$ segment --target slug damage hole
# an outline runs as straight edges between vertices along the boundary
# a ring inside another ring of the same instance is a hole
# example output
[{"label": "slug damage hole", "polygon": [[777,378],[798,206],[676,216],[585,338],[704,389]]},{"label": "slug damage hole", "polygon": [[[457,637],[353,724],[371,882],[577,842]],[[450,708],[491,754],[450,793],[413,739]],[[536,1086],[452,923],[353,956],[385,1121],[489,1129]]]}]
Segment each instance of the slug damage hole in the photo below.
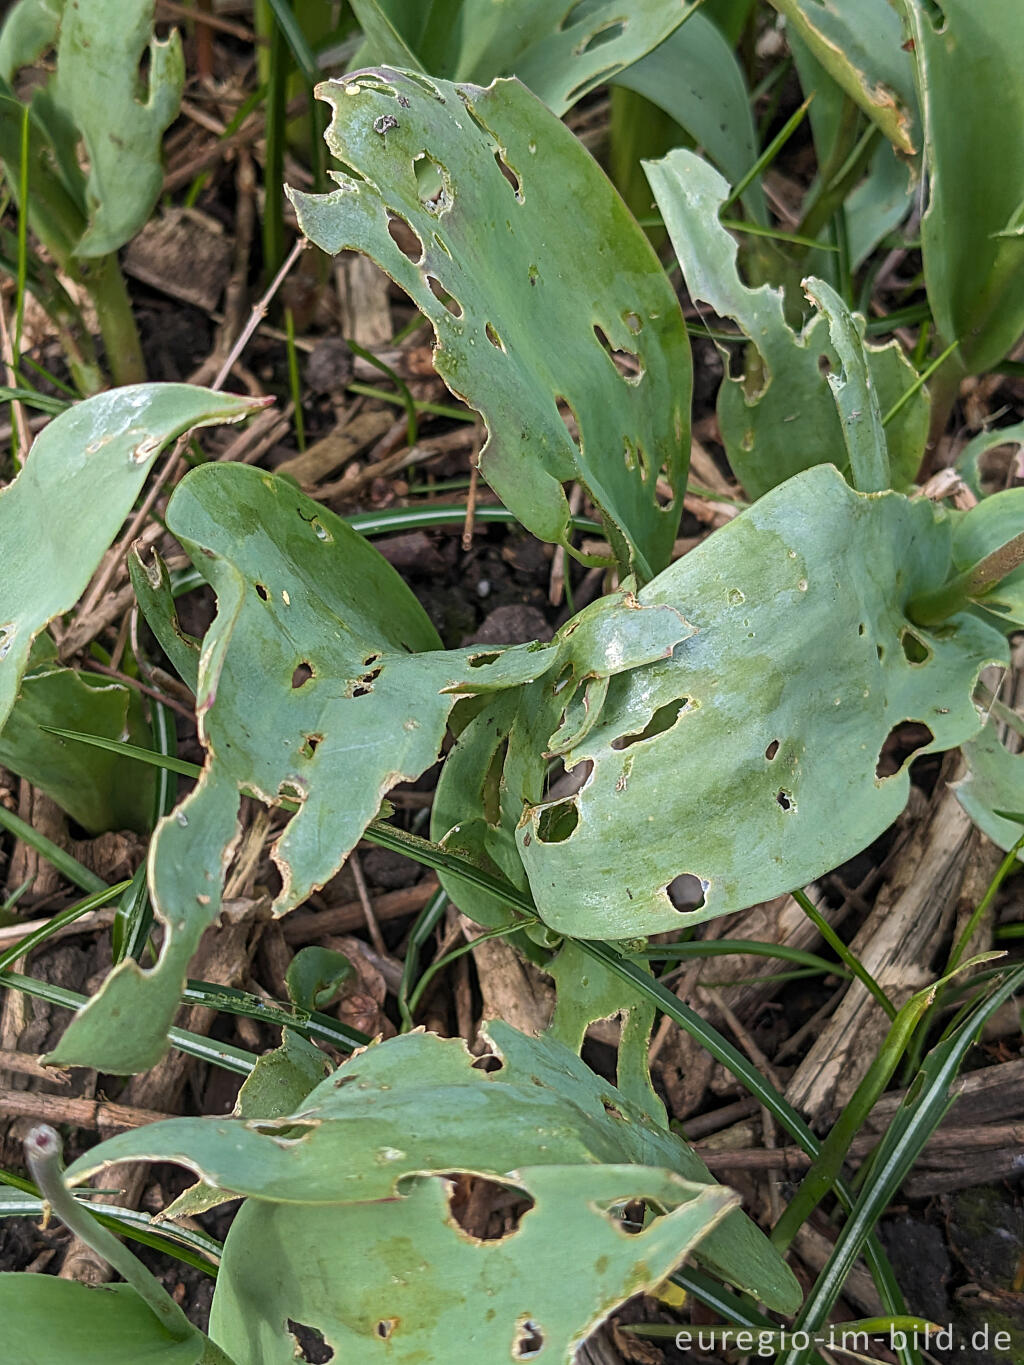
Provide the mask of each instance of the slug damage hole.
[{"label": "slug damage hole", "polygon": [[322,734],[308,734],[303,736],[303,742],[300,751],[303,756],[308,759],[312,759],[315,755],[318,746],[322,741],[324,737]]},{"label": "slug damage hole", "polygon": [[520,204],[524,203],[524,197],[520,177],[506,161],[503,154],[503,149],[499,148],[494,151],[495,162],[505,180],[512,186],[515,199]]},{"label": "slug damage hole", "polygon": [[892,727],[881,747],[875,770],[876,779],[885,779],[893,776],[903,770],[916,753],[934,741],[934,734],[928,726],[918,721],[906,721]]},{"label": "slug damage hole", "polygon": [[417,182],[417,193],[421,204],[426,211],[439,218],[454,205],[450,179],[446,170],[432,155],[425,151],[414,158],[413,166]]},{"label": "slug damage hole", "polygon": [[920,666],[929,662],[933,655],[933,651],[915,632],[908,628],[904,628],[900,633],[899,639],[903,655],[912,666]]},{"label": "slug damage hole", "polygon": [[563,395],[555,395],[555,401],[559,416],[564,424],[567,432],[578,454],[581,454],[581,446],[578,421],[575,413]]},{"label": "slug damage hole", "polygon": [[537,821],[537,836],[540,842],[546,844],[560,843],[567,841],[579,824],[579,813],[576,803],[570,799],[554,805],[546,807],[541,811]]},{"label": "slug damage hole", "polygon": [[654,712],[644,728],[638,732],[632,732],[618,737],[611,742],[611,748],[616,751],[620,751],[653,738],[671,729],[685,708],[689,706],[691,701],[690,697],[682,697],[658,707]]},{"label": "slug damage hole", "polygon": [[428,273],[425,278],[429,290],[438,301],[442,303],[450,314],[457,319],[462,319],[464,312],[461,303],[452,295],[447,292],[436,277]]},{"label": "slug damage hole", "polygon": [[376,1335],[382,1340],[388,1340],[392,1334],[399,1321],[396,1317],[378,1321],[375,1328]]},{"label": "slug damage hole", "polygon": [[775,796],[775,801],[784,813],[792,813],[796,811],[796,804],[792,794],[783,789],[779,789]]},{"label": "slug damage hole", "polygon": [[504,353],[506,352],[506,348],[501,338],[492,324],[488,321],[485,326],[485,335],[492,346]]},{"label": "slug damage hole", "polygon": [[610,23],[603,27],[596,30],[586,39],[575,47],[573,51],[575,56],[582,56],[618,39],[624,34],[627,26],[627,20],[619,20]]},{"label": "slug damage hole", "polygon": [[315,676],[314,670],[308,661],[304,660],[298,663],[293,672],[291,680],[291,686],[293,690],[300,689]]},{"label": "slug damage hole", "polygon": [[315,1328],[287,1319],[287,1329],[295,1341],[298,1354],[296,1358],[311,1365],[326,1365],[334,1359],[335,1353],[326,1341],[322,1332]]},{"label": "slug damage hole", "polygon": [[489,1242],[500,1241],[515,1234],[519,1229],[522,1219],[534,1206],[534,1200],[522,1189],[464,1172],[458,1172],[447,1175],[449,1215],[452,1221],[463,1234],[475,1241]]},{"label": "slug damage hole", "polygon": [[597,324],[593,324],[593,331],[596,339],[623,379],[628,383],[634,386],[638,385],[643,377],[644,371],[643,362],[637,354],[627,350],[614,348],[603,329]]},{"label": "slug damage hole", "polygon": [[769,761],[774,760],[779,750],[780,742],[778,739],[773,739],[766,748],[765,753],[765,759]]},{"label": "slug damage hole", "polygon": [[370,694],[373,690],[373,685],[382,671],[379,666],[362,675],[354,684],[350,695],[354,698],[364,696]]},{"label": "slug damage hole", "polygon": [[265,602],[269,601],[270,594],[269,591],[265,585],[261,583],[256,583],[254,586],[257,594],[260,599]]},{"label": "slug damage hole", "polygon": [[697,875],[688,872],[679,875],[665,887],[665,893],[674,909],[681,913],[689,913],[703,908],[710,883]]},{"label": "slug damage hole", "polygon": [[513,1342],[512,1355],[514,1360],[529,1360],[537,1357],[540,1353],[544,1346],[545,1340],[543,1333],[535,1321],[529,1318],[524,1318],[517,1323],[516,1336]]},{"label": "slug damage hole", "polygon": [[418,265],[422,263],[425,251],[424,245],[419,235],[407,220],[388,208],[387,213],[388,232],[395,244],[411,263]]}]

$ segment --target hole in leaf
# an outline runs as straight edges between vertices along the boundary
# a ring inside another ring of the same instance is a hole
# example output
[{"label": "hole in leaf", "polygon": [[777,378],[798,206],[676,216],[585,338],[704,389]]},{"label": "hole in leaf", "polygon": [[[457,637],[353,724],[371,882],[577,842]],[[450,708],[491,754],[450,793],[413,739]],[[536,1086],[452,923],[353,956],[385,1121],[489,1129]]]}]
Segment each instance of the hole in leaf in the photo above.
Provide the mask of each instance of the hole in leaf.
[{"label": "hole in leaf", "polygon": [[505,160],[501,148],[494,151],[495,162],[507,182],[512,186],[516,200],[520,203],[524,202],[520,178]]},{"label": "hole in leaf", "polygon": [[766,748],[765,753],[766,760],[773,761],[779,751],[780,743],[778,739],[773,739]]},{"label": "hole in leaf", "polygon": [[866,633],[867,628],[865,623],[861,622],[858,627],[858,635],[862,638]]},{"label": "hole in leaf", "polygon": [[515,1360],[528,1360],[537,1357],[543,1348],[545,1339],[542,1332],[536,1323],[531,1319],[524,1319],[517,1326],[517,1335],[513,1345],[512,1355]]},{"label": "hole in leaf", "polygon": [[918,666],[928,662],[932,657],[932,650],[914,631],[904,628],[900,634],[900,643],[904,656],[910,664]]},{"label": "hole in leaf", "polygon": [[558,31],[563,32],[569,28],[591,8],[592,0],[576,0],[576,3],[572,4],[558,26]]},{"label": "hole in leaf", "polygon": [[423,152],[413,160],[417,183],[417,192],[420,202],[427,211],[440,217],[452,207],[453,200],[450,179],[444,167],[428,153]]},{"label": "hole in leaf", "polygon": [[304,736],[304,740],[301,750],[303,756],[310,759],[314,757],[317,748],[324,737],[322,734],[308,734]]},{"label": "hole in leaf", "polygon": [[491,652],[472,656],[469,661],[470,668],[478,668],[489,665],[496,661],[501,655],[497,652]]},{"label": "hole in leaf", "polygon": [[655,502],[661,510],[668,511],[674,507],[676,500],[676,496],[671,484],[669,467],[666,463],[661,466],[654,486]]},{"label": "hole in leaf", "polygon": [[539,815],[537,825],[537,834],[540,841],[546,844],[565,842],[571,835],[579,824],[579,813],[575,802],[569,800],[544,808]]},{"label": "hole in leaf", "polygon": [[388,209],[388,231],[393,240],[408,260],[414,264],[420,264],[424,256],[424,245],[418,234],[406,220]]},{"label": "hole in leaf", "polygon": [[832,372],[832,366],[830,358],[827,354],[821,354],[818,358],[818,368],[820,373],[827,378]]},{"label": "hole in leaf", "polygon": [[783,811],[789,813],[796,810],[796,805],[791,794],[780,788],[775,797],[776,802]]},{"label": "hole in leaf", "polygon": [[494,1054],[488,1053],[476,1058],[471,1064],[472,1068],[482,1071],[489,1074],[497,1072],[504,1069],[504,1062],[500,1057]]},{"label": "hole in leaf", "polygon": [[635,335],[640,333],[643,325],[642,318],[634,311],[628,310],[623,315],[623,320],[631,332]]},{"label": "hole in leaf", "polygon": [[299,689],[314,677],[314,671],[308,661],[302,661],[295,667],[291,681],[291,685],[292,689]]},{"label": "hole in leaf", "polygon": [[388,1340],[391,1336],[395,1328],[398,1324],[399,1319],[395,1318],[391,1318],[378,1321],[375,1328],[376,1335],[383,1340]]},{"label": "hole in leaf", "polygon": [[528,271],[528,276],[530,285],[533,286],[536,284],[539,277],[539,268],[534,264],[530,264]]},{"label": "hole in leaf", "polygon": [[630,384],[637,385],[643,377],[644,369],[642,362],[636,354],[627,350],[615,349],[600,325],[595,324],[593,330],[596,338],[622,377]]},{"label": "hole in leaf", "polygon": [[605,1113],[612,1117],[622,1121],[627,1121],[625,1117],[619,1109],[611,1102],[606,1098],[602,1097],[602,1103]]},{"label": "hole in leaf", "polygon": [[351,697],[358,697],[370,694],[373,690],[373,684],[380,675],[382,669],[378,667],[361,676],[352,688]]},{"label": "hole in leaf", "polygon": [[487,338],[494,347],[504,352],[506,349],[503,342],[493,326],[489,321],[485,327],[485,333]]},{"label": "hole in leaf", "polygon": [[558,412],[565,426],[569,436],[578,453],[581,450],[578,421],[575,414],[562,395],[557,395],[555,400],[558,407]]},{"label": "hole in leaf", "polygon": [[326,1365],[335,1358],[334,1350],[327,1343],[322,1333],[318,1329],[287,1319],[287,1329],[295,1340],[298,1353],[297,1358],[311,1365]]},{"label": "hole in leaf", "polygon": [[522,1218],[534,1207],[534,1201],[521,1189],[464,1172],[448,1175],[449,1187],[448,1200],[451,1219],[463,1233],[478,1241],[499,1241],[518,1232]]},{"label": "hole in leaf", "polygon": [[674,909],[683,913],[688,913],[703,907],[709,882],[691,873],[683,873],[678,876],[665,888],[665,892]]},{"label": "hole in leaf", "polygon": [[435,276],[428,274],[426,280],[429,289],[436,299],[443,304],[453,317],[462,318],[464,310],[458,300],[446,291]]},{"label": "hole in leaf", "polygon": [[484,818],[492,828],[497,828],[501,822],[501,782],[508,749],[508,738],[506,737],[494,752],[484,777],[481,793],[481,805]]},{"label": "hole in leaf", "polygon": [[625,33],[626,21],[620,20],[598,29],[574,49],[574,55],[581,56],[617,39]]},{"label": "hole in leaf", "polygon": [[265,585],[261,583],[255,583],[255,589],[257,594],[263,602],[268,601],[270,596],[269,591]]},{"label": "hole in leaf", "polygon": [[876,651],[877,657],[880,662],[884,661],[885,653],[884,645],[880,643],[876,643]]},{"label": "hole in leaf", "polygon": [[364,659],[363,662],[364,667],[369,668],[373,666],[381,657],[379,653],[373,653]]},{"label": "hole in leaf", "polygon": [[618,751],[628,748],[635,744],[649,740],[669,730],[675,723],[683,709],[689,705],[690,698],[682,697],[657,708],[642,731],[630,733],[614,739],[611,743],[611,749]]},{"label": "hole in leaf", "polygon": [[892,727],[881,748],[875,771],[876,779],[882,779],[890,777],[901,771],[915,754],[934,740],[934,734],[927,725],[914,721],[907,721]]}]

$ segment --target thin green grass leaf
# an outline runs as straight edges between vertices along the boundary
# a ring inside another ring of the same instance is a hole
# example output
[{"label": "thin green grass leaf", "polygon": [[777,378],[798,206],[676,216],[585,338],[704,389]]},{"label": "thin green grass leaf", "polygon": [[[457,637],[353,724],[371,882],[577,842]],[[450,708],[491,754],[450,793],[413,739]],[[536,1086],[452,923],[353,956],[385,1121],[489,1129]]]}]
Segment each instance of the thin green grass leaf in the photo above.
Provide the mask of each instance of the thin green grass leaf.
[{"label": "thin green grass leaf", "polygon": [[[827,1317],[874,1228],[927,1142],[951,1106],[950,1087],[985,1022],[1007,1000],[1024,988],[1024,965],[1006,975],[1001,986],[978,1005],[953,1034],[931,1051],[876,1151],[867,1179],[824,1267],[794,1323],[794,1330],[817,1331],[825,1325]],[[779,1358],[779,1365],[807,1365],[813,1348],[791,1349]]]},{"label": "thin green grass leaf", "polygon": [[74,922],[85,914],[108,904],[129,887],[132,883],[126,880],[98,891],[54,916],[43,926],[28,935],[0,954],[0,971],[48,940],[63,927]]},{"label": "thin green grass leaf", "polygon": [[[167,1032],[171,1045],[187,1055],[242,1075],[248,1075],[255,1066],[257,1057],[246,1050],[173,1027]],[[79,993],[5,969],[0,972],[0,984],[20,991],[32,997],[77,1013],[89,1003],[89,998]]]},{"label": "thin green grass leaf", "polygon": [[848,948],[802,890],[797,890],[792,893],[794,899],[816,928],[828,945],[832,948],[853,974],[870,993],[886,1014],[890,1021],[895,1020],[897,1013],[896,1008],[879,985],[856,956]]},{"label": "thin green grass leaf", "polygon": [[106,890],[108,884],[96,874],[87,868],[65,850],[17,816],[0,805],[0,825],[32,848],[54,866],[66,879],[86,892],[94,893]]}]

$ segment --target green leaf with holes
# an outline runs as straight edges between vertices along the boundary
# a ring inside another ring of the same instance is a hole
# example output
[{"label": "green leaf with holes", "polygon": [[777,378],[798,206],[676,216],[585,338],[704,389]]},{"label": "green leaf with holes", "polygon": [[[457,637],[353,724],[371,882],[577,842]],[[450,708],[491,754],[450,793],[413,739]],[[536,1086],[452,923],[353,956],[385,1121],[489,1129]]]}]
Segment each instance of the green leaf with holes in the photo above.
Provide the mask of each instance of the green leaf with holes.
[{"label": "green leaf with holes", "polygon": [[[372,257],[404,289],[432,323],[436,334],[435,368],[451,389],[482,413],[489,435],[480,457],[481,472],[528,529],[545,541],[567,542],[570,510],[563,485],[579,480],[600,509],[616,556],[644,581],[668,562],[678,524],[689,449],[690,356],[680,307],[657,257],[612,186],[573,135],[518,81],[499,81],[487,90],[386,70],[362,72],[318,87],[335,112],[327,143],[346,168],[335,192],[317,197],[290,190],[303,232],[327,252],[356,249]],[[569,222],[572,231],[552,231],[552,224]]]},{"label": "green leaf with holes", "polygon": [[[743,70],[733,48],[714,21],[699,10],[650,53],[612,79],[612,83],[638,93],[672,117],[732,184],[738,182],[754,164],[759,152],[749,93]],[[759,176],[743,195],[743,203],[755,222],[767,225],[768,220]]]},{"label": "green leaf with holes", "polygon": [[[60,24],[54,92],[58,105],[70,116],[83,138],[89,166],[86,188],[89,225],[75,249],[77,256],[99,257],[119,248],[142,227],[159,197],[163,176],[160,151],[164,131],[177,116],[185,77],[181,39],[175,30],[166,41],[153,37],[154,0],[79,0],[67,6]],[[147,59],[146,78],[140,78],[139,63]]]},{"label": "green leaf with holes", "polygon": [[[436,1333],[475,1346],[473,1360],[501,1358],[490,1346],[499,1334],[507,1352],[520,1316],[544,1319],[565,1352],[568,1344],[629,1294],[654,1286],[691,1251],[704,1266],[781,1311],[792,1312],[800,1301],[799,1287],[782,1259],[680,1138],[657,1125],[559,1041],[529,1038],[499,1021],[485,1027],[502,1065],[491,1073],[481,1070],[461,1039],[446,1040],[419,1030],[361,1050],[313,1091],[294,1114],[274,1121],[173,1119],[119,1135],[89,1152],[68,1170],[73,1181],[123,1159],[179,1161],[213,1184],[249,1196],[252,1202],[229,1234],[212,1318],[212,1336],[243,1359],[287,1360],[287,1319],[343,1334],[334,1344],[338,1354],[367,1349],[378,1321],[396,1318],[407,1324],[390,1341],[397,1360],[453,1358],[448,1350],[426,1349]],[[531,1194],[537,1204],[495,1262],[451,1226],[438,1182],[427,1181],[429,1220],[418,1216],[419,1178],[468,1171]],[[612,1222],[608,1239],[590,1206],[646,1197],[664,1209],[704,1198],[716,1211],[678,1239],[663,1218],[652,1223],[670,1238],[626,1239]],[[336,1262],[340,1279],[311,1277],[301,1238],[276,1240],[283,1228],[332,1228],[316,1262]],[[550,1258],[564,1255],[568,1225],[578,1224],[577,1253],[600,1243],[599,1256],[589,1267],[578,1256],[568,1277]],[[264,1257],[258,1294],[248,1247],[277,1248]],[[457,1279],[450,1280],[456,1245],[466,1248]],[[474,1331],[464,1331],[462,1314],[473,1312]],[[410,1281],[394,1270],[409,1257]],[[480,1311],[484,1302],[496,1307],[495,1320]],[[357,1260],[343,1259],[355,1244]],[[608,1254],[607,1277],[599,1257]],[[532,1310],[545,1301],[543,1318]]]},{"label": "green leaf with holes", "polygon": [[[819,313],[797,334],[785,319],[782,292],[765,285],[750,289],[739,277],[736,240],[719,224],[718,215],[729,194],[729,186],[713,168],[692,152],[679,148],[660,161],[644,164],[692,298],[706,303],[720,316],[732,318],[750,341],[745,354],[745,374],[737,378],[730,373],[728,360],[718,399],[718,418],[729,461],[751,498],[757,498],[792,475],[827,460],[845,464],[843,433],[824,370],[841,368],[824,319]],[[894,487],[905,487],[913,481],[924,452],[930,407],[925,391],[920,388],[886,427]],[[896,341],[881,347],[865,345],[870,376],[882,413],[887,413],[918,378]]]},{"label": "green leaf with holes", "polygon": [[58,726],[150,748],[150,732],[139,693],[125,684],[98,674],[61,667],[56,660],[56,651],[48,636],[39,637],[33,648],[31,668],[22,681],[20,696],[0,734],[0,764],[42,789],[89,834],[126,829],[149,833],[154,797],[155,769],[101,749],[70,742],[45,730],[43,726]]},{"label": "green leaf with holes", "polygon": [[352,8],[368,41],[358,54],[361,64],[387,63],[462,82],[484,85],[501,75],[516,75],[559,117],[598,85],[605,84],[655,48],[696,11],[694,0],[633,0],[627,8],[618,0],[516,0],[516,5],[495,4],[493,0],[459,0],[446,4],[424,5],[414,0],[353,0]]},{"label": "green leaf with holes", "polygon": [[[976,735],[981,723],[971,697],[981,667],[1007,658],[1002,634],[967,611],[929,632],[912,625],[904,608],[914,595],[943,585],[953,572],[951,522],[930,503],[893,493],[857,495],[830,465],[801,473],[759,501],[639,591],[641,605],[670,604],[684,612],[695,631],[663,659],[611,678],[597,722],[563,755],[566,766],[593,765],[578,794],[545,801],[544,767],[533,758],[563,723],[566,703],[547,678],[527,687],[511,732],[504,776],[510,810],[524,808],[516,836],[538,910],[548,926],[570,936],[612,939],[670,930],[747,907],[820,876],[871,843],[904,808],[910,787],[906,766],[889,777],[875,771],[889,733],[909,719],[930,728],[929,751],[949,749]],[[683,873],[704,883],[704,904],[688,913],[675,910],[666,888]]]},{"label": "green leaf with holes", "polygon": [[157,455],[173,439],[193,427],[241,420],[263,402],[180,384],[148,384],[116,389],[81,402],[52,420],[33,444],[23,471],[0,494],[0,541],[5,569],[0,578],[0,729],[14,704],[35,636],[55,617],[73,608],[134,502]]},{"label": "green leaf with holes", "polygon": [[[199,666],[197,708],[207,763],[197,788],[158,827],[150,852],[150,890],[155,912],[167,927],[159,963],[148,973],[127,959],[110,975],[99,996],[74,1018],[53,1055],[68,1064],[89,1064],[117,1073],[144,1069],[160,1057],[189,963],[203,931],[219,914],[224,866],[237,838],[239,804],[244,790],[271,804],[293,799],[300,807],[270,850],[283,881],[273,911],[282,915],[331,878],[345,860],[394,784],[416,778],[438,758],[450,710],[459,696],[486,693],[534,679],[554,663],[558,650],[542,645],[445,651],[422,607],[383,557],[340,518],[299,492],[291,482],[240,464],[202,466],[181,482],[168,507],[167,523],[218,595],[218,613],[205,639]],[[118,1025],[119,1016],[138,1021],[130,1032]]]},{"label": "green leaf with holes", "polygon": [[6,16],[0,29],[0,79],[9,83],[18,69],[33,63],[56,41],[65,0],[17,0]]},{"label": "green leaf with holes", "polygon": [[843,4],[840,0],[771,0],[830,76],[872,120],[899,151],[909,155],[921,149],[913,62],[904,44],[899,8],[888,0],[859,0],[856,5]]},{"label": "green leaf with holes", "polygon": [[959,355],[972,374],[987,371],[1004,357],[1024,331],[1024,142],[1018,132],[1024,124],[1024,26],[1017,0],[942,0],[939,6],[917,0],[904,0],[913,40],[923,118],[926,162],[929,172],[929,201],[922,222],[922,249],[928,297],[937,328],[948,342],[959,341]]}]

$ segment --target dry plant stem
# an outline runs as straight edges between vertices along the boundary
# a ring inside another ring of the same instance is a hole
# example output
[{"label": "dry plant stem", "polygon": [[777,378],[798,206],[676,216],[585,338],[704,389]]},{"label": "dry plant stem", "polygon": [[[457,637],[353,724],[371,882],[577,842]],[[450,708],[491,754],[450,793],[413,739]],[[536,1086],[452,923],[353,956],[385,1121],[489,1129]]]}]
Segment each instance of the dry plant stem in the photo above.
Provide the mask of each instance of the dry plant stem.
[{"label": "dry plant stem", "polygon": [[467,496],[466,513],[461,539],[461,547],[464,552],[468,552],[472,549],[479,478],[479,470],[475,459],[471,459],[469,485]]},{"label": "dry plant stem", "polygon": [[198,10],[191,5],[186,5],[173,0],[158,0],[157,8],[161,16],[173,19],[189,20],[197,26],[197,30],[205,29],[217,31],[236,38],[247,45],[266,45],[267,40],[243,25],[221,17],[209,12],[209,0],[202,1]]},{"label": "dry plant stem", "polygon": [[[119,542],[116,549],[83,601],[80,613],[82,617],[94,609],[121,565],[125,555],[149,516],[165,485],[180,475],[184,462],[180,453],[187,438],[182,436],[178,441]],[[253,309],[248,322],[221,366],[211,386],[214,391],[220,390],[267,310],[271,301],[306,246],[305,239],[299,239],[265,293]]]},{"label": "dry plant stem", "polygon": [[[0,290],[0,343],[2,350],[7,381],[11,388],[19,387],[15,366],[14,345],[8,327],[5,304],[2,290]],[[31,440],[24,405],[14,398],[11,402],[12,421],[17,435],[18,448],[16,453],[19,466],[23,465],[31,444]]]},{"label": "dry plant stem", "polygon": [[[951,921],[965,873],[981,839],[948,784],[963,772],[963,759],[957,754],[945,760],[935,793],[912,838],[908,840],[887,884],[882,888],[872,912],[849,947],[897,1006],[935,977],[930,964]],[[858,980],[849,985],[836,1011],[789,1082],[786,1094],[791,1103],[813,1118],[827,1109],[842,1107],[863,1078],[887,1031],[888,1020],[863,985]]]},{"label": "dry plant stem", "polygon": [[83,666],[86,670],[99,673],[117,680],[127,686],[174,710],[184,718],[191,722],[194,718],[194,710],[152,687],[124,673],[117,668],[109,667],[96,660],[88,659]]},{"label": "dry plant stem", "polygon": [[56,1125],[68,1125],[93,1131],[98,1130],[122,1131],[173,1117],[163,1112],[107,1102],[38,1092],[0,1090],[0,1113],[9,1118],[30,1118]]},{"label": "dry plant stem", "polygon": [[[284,940],[290,944],[303,944],[316,941],[326,934],[349,932],[365,926],[365,912],[359,900],[309,911],[297,911],[286,917],[281,924]],[[432,876],[411,886],[376,897],[374,908],[378,922],[385,922],[418,912],[437,891],[438,883]]]},{"label": "dry plant stem", "polygon": [[383,938],[361,866],[358,851],[354,849],[349,857],[348,864],[352,872],[360,903],[364,913],[365,923],[375,950],[382,956],[387,956],[387,948]]}]

